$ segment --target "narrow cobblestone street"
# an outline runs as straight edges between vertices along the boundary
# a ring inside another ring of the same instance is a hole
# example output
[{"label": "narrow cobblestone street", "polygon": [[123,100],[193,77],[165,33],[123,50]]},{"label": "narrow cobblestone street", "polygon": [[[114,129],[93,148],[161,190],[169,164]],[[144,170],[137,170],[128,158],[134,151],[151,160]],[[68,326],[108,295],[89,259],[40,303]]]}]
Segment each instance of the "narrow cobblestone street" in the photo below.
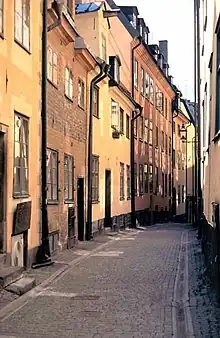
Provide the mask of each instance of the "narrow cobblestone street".
[{"label": "narrow cobblestone street", "polygon": [[[121,234],[110,241],[102,244],[99,249],[83,250],[75,251],[79,259],[68,264],[68,268],[61,273],[45,282],[23,296],[15,300],[0,310],[0,337],[87,337],[101,338],[134,337],[219,337],[219,323],[220,313],[211,290],[202,277],[203,269],[201,255],[196,237],[196,231],[189,225],[167,224],[154,226],[145,230],[132,230]],[[207,303],[207,293],[212,300]]]}]

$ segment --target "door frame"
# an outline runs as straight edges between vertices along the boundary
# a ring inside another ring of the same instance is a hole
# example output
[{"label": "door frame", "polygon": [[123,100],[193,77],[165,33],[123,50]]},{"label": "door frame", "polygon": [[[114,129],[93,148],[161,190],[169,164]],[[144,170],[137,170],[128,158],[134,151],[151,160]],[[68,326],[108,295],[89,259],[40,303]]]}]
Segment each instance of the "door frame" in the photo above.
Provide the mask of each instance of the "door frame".
[{"label": "door frame", "polygon": [[7,204],[7,180],[6,178],[8,177],[7,172],[7,156],[8,132],[8,127],[0,122],[0,133],[3,134],[4,144],[4,168],[3,177],[4,181],[3,188],[3,247],[2,254],[6,253],[7,249]]}]

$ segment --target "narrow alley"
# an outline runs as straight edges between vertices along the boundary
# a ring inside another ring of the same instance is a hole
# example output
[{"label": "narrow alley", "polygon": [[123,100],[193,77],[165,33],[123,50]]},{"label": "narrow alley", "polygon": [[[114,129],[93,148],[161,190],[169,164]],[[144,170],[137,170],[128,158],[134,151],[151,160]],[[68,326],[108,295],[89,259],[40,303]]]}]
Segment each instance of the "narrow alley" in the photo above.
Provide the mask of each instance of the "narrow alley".
[{"label": "narrow alley", "polygon": [[[59,266],[61,272],[57,271],[29,292],[3,307],[0,311],[0,337],[39,337],[95,337],[106,338],[127,337],[219,337],[220,328],[217,319],[220,313],[210,287],[206,282],[204,269],[196,230],[191,225],[170,224],[156,225],[151,227],[124,231],[102,243],[95,243],[99,238],[85,245],[85,249],[75,251],[74,260],[66,262],[56,261],[54,266]],[[42,276],[48,268],[35,271]]]}]

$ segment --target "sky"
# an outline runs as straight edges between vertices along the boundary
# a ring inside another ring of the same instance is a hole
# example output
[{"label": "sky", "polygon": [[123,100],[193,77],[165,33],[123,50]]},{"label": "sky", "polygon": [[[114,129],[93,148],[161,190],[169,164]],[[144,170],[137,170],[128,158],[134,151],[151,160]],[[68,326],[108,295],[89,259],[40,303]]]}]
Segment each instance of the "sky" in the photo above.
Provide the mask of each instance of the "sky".
[{"label": "sky", "polygon": [[150,30],[149,43],[158,43],[159,40],[168,40],[168,60],[170,67],[169,74],[174,77],[174,82],[182,92],[184,97],[193,101],[194,99],[194,13],[194,0],[116,0],[116,5],[133,5],[138,7],[140,16],[144,18],[146,23]]}]

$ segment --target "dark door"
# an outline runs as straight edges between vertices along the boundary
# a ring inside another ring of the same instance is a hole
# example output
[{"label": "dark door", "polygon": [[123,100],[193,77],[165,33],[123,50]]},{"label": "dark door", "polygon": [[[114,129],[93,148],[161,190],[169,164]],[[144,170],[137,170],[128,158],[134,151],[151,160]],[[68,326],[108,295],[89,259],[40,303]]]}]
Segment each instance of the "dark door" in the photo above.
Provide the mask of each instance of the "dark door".
[{"label": "dark door", "polygon": [[110,170],[106,170],[105,173],[105,227],[111,227],[112,223],[111,214],[111,172]]},{"label": "dark door", "polygon": [[78,239],[79,241],[83,241],[84,239],[84,178],[82,177],[78,177],[77,184],[77,205],[78,205],[77,209],[78,227]]},{"label": "dark door", "polygon": [[0,133],[0,252],[2,252],[4,247],[4,185],[4,169],[5,165],[4,146],[4,134],[2,133]]}]

